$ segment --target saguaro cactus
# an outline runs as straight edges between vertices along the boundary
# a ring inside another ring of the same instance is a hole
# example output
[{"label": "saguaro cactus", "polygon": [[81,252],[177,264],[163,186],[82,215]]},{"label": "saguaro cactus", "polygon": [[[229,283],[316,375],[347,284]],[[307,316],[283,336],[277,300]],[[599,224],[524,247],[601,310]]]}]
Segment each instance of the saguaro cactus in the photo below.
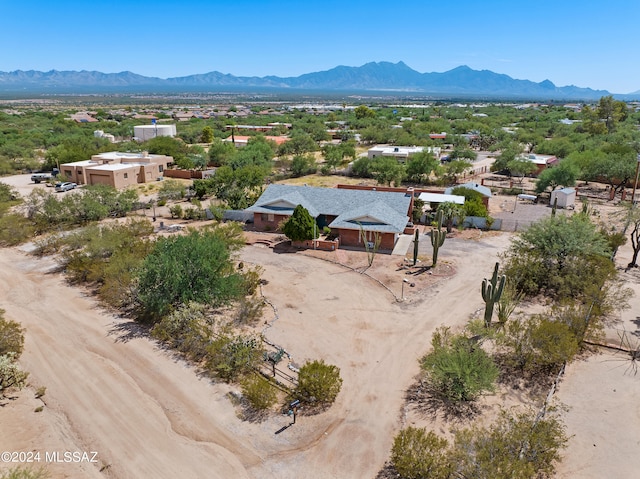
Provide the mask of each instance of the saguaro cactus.
[{"label": "saguaro cactus", "polygon": [[486,302],[484,316],[485,327],[489,327],[491,323],[491,320],[495,303],[499,301],[502,295],[506,281],[506,276],[504,275],[498,276],[499,264],[500,263],[496,262],[491,280],[485,278],[482,283],[481,291],[483,300]]},{"label": "saguaro cactus", "polygon": [[442,212],[439,210],[436,216],[437,228],[432,228],[431,235],[431,242],[433,249],[433,261],[432,265],[434,268],[437,264],[437,260],[439,249],[443,244],[446,238],[446,232],[441,229],[442,223]]},{"label": "saguaro cactus", "polygon": [[416,228],[414,237],[413,260],[413,265],[415,266],[417,262],[419,249],[419,230],[417,229]]}]

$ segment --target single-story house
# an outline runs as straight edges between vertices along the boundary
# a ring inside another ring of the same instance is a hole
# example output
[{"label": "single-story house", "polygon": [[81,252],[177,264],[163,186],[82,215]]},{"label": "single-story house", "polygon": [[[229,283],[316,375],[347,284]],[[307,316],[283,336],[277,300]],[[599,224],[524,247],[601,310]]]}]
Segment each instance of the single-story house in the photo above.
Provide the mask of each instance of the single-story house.
[{"label": "single-story house", "polygon": [[141,142],[147,141],[156,137],[162,136],[175,137],[177,133],[176,126],[175,124],[154,124],[150,125],[144,125],[134,126],[134,138]]},{"label": "single-story house", "polygon": [[163,177],[163,173],[169,163],[173,163],[173,157],[164,155],[149,154],[146,152],[136,153],[106,152],[91,156],[90,160],[68,163],[60,165],[61,174],[73,182],[86,185],[105,184],[119,189],[140,183],[155,181],[159,178]]},{"label": "single-story house", "polygon": [[[234,135],[229,137],[222,140],[224,142],[228,143],[232,143],[238,148],[246,146],[251,139],[256,137],[250,136]],[[286,136],[265,136],[264,137],[266,140],[274,142],[278,146],[282,145],[282,144],[287,142],[291,139]]]},{"label": "single-story house", "polygon": [[409,146],[376,145],[367,151],[367,157],[371,159],[382,156],[393,157],[399,162],[403,163],[414,154],[426,151],[434,154],[434,156],[439,157],[441,148],[437,147]]},{"label": "single-story house", "polygon": [[424,192],[419,194],[419,199],[422,200],[425,204],[436,203],[440,203],[449,202],[460,205],[463,205],[465,201],[465,197],[464,196],[448,194],[436,193]]},{"label": "single-story house", "polygon": [[538,175],[545,169],[557,165],[559,161],[556,156],[547,155],[527,154],[523,158],[534,163],[537,168],[536,172],[534,172],[534,175]]},{"label": "single-story house", "polygon": [[370,191],[335,188],[326,188],[277,184],[270,184],[254,205],[245,210],[253,213],[255,229],[266,231],[276,231],[281,223],[289,218],[298,204],[304,206],[316,221],[320,232],[327,225],[339,240],[339,245],[364,247],[361,230],[364,230],[366,241],[370,243],[374,242],[377,233],[381,237],[380,250],[392,250],[398,238],[404,231],[409,221],[413,202],[413,194],[409,192]]},{"label": "single-story house", "polygon": [[483,203],[488,209],[489,205],[489,200],[493,195],[490,188],[487,187],[474,182],[469,182],[467,183],[458,185],[446,188],[444,193],[448,195],[452,194],[453,189],[458,187],[462,187],[476,191],[483,195]]}]

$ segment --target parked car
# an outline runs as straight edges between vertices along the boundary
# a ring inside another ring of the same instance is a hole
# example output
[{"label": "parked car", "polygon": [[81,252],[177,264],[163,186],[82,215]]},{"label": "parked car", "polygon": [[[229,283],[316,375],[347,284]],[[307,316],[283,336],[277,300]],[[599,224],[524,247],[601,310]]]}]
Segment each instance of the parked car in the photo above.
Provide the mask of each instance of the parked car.
[{"label": "parked car", "polygon": [[66,191],[71,190],[77,187],[77,184],[72,182],[62,182],[64,183],[60,183],[56,184],[55,189],[56,192],[62,192]]},{"label": "parked car", "polygon": [[36,173],[31,176],[31,181],[32,181],[37,184],[41,182],[46,181],[45,182],[54,178],[51,173]]}]

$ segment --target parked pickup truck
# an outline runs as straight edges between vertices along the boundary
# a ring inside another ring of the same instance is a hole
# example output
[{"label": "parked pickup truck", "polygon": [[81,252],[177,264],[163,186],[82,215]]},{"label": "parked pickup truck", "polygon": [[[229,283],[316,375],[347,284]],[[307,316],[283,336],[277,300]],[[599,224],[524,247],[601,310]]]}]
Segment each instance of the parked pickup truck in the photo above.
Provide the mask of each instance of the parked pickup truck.
[{"label": "parked pickup truck", "polygon": [[36,173],[31,176],[31,179],[33,182],[38,184],[42,182],[45,182],[54,178],[54,176],[50,173]]}]

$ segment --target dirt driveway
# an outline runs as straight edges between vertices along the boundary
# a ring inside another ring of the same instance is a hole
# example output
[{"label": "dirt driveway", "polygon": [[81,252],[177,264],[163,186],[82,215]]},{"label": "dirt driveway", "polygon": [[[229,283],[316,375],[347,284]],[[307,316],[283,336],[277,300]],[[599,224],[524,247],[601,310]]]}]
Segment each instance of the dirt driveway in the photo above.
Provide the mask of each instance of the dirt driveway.
[{"label": "dirt driveway", "polygon": [[[265,333],[268,339],[285,347],[297,363],[321,358],[340,367],[344,383],[335,405],[323,415],[300,417],[296,424],[277,436],[273,434],[291,419],[277,415],[262,423],[241,422],[226,395],[230,388],[202,377],[191,367],[159,348],[135,327],[104,312],[80,290],[67,285],[59,274],[51,273],[53,261],[32,258],[15,249],[0,249],[0,306],[6,310],[6,317],[20,321],[27,330],[26,348],[21,360],[34,387],[47,386],[44,412],[33,412],[37,403],[27,392],[0,409],[0,424],[13,434],[0,434],[0,450],[32,451],[59,450],[98,451],[98,464],[48,464],[55,477],[147,477],[294,478],[373,477],[387,458],[394,433],[401,425],[402,395],[418,370],[417,359],[427,350],[432,330],[440,324],[463,324],[482,304],[478,283],[490,273],[498,252],[508,244],[508,235],[497,235],[480,241],[451,240],[441,252],[441,261],[454,263],[458,273],[401,303],[375,280],[332,263],[300,254],[277,254],[267,247],[247,246],[241,253],[244,261],[259,264],[264,268],[264,293],[276,306],[280,318]],[[459,260],[473,255],[474,261]]]}]

